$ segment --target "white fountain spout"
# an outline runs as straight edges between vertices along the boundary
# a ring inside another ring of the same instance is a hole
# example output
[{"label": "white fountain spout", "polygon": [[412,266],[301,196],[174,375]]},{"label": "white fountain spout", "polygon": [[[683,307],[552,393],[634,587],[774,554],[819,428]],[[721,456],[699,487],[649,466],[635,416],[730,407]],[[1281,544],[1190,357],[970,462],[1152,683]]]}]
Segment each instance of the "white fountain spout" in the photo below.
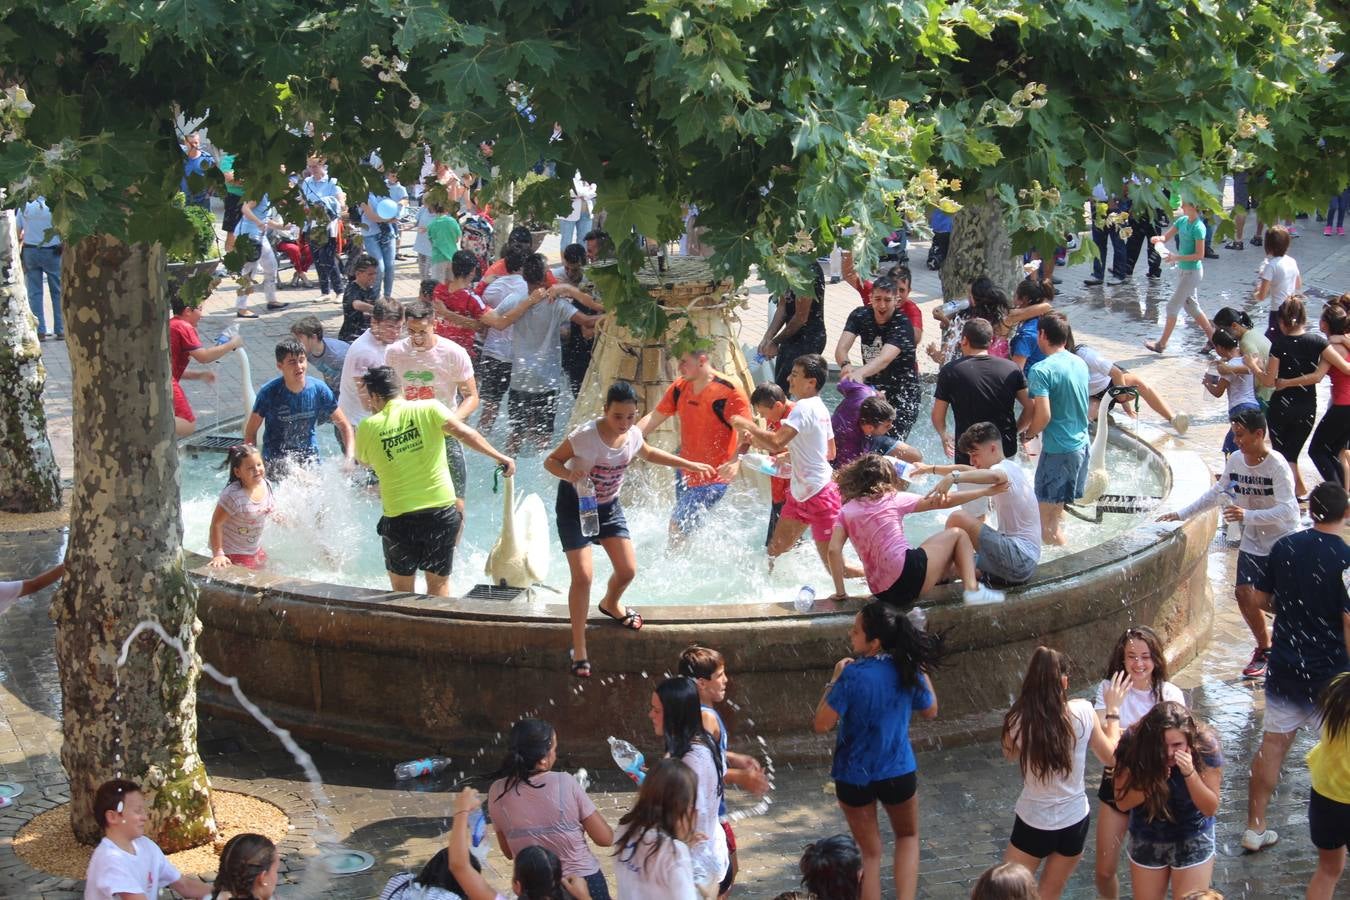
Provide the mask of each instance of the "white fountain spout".
[{"label": "white fountain spout", "polygon": [[517,506],[514,501],[514,476],[506,476],[504,480],[503,515],[501,532],[496,543],[487,556],[485,571],[494,585],[515,587],[524,589],[542,581],[548,570],[549,540],[549,525],[543,502],[536,494],[530,494]]},{"label": "white fountain spout", "polygon": [[1106,468],[1106,455],[1109,421],[1110,401],[1104,396],[1099,405],[1096,434],[1091,448],[1088,473],[1084,493],[1079,499],[1079,503],[1090,504],[1095,503],[1107,490],[1109,480]]},{"label": "white fountain spout", "polygon": [[251,371],[249,359],[246,349],[241,345],[235,352],[239,361],[241,376],[243,410],[244,422],[246,423],[253,410],[256,397],[251,376]]}]

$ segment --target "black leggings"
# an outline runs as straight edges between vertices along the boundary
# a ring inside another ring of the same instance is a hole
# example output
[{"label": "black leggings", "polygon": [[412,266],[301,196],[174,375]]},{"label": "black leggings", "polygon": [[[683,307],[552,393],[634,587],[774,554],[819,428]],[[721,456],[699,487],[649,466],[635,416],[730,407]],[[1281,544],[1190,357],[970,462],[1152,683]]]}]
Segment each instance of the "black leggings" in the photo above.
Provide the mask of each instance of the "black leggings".
[{"label": "black leggings", "polygon": [[1296,395],[1292,398],[1278,391],[1272,397],[1267,413],[1268,427],[1273,449],[1292,465],[1296,465],[1298,457],[1307,442],[1316,418],[1316,395],[1308,396]]},{"label": "black leggings", "polygon": [[1343,472],[1339,457],[1340,453],[1350,445],[1350,405],[1334,405],[1328,408],[1313,434],[1309,448],[1309,455],[1323,479],[1334,482],[1345,488]]}]

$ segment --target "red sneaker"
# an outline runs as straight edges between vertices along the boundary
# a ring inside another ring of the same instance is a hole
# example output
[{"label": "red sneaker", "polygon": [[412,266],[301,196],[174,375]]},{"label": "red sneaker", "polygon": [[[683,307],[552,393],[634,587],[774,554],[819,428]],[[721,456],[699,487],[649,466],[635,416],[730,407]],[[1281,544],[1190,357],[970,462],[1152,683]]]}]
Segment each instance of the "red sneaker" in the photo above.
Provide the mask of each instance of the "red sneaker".
[{"label": "red sneaker", "polygon": [[1253,679],[1265,677],[1267,671],[1270,648],[1258,648],[1254,652],[1248,665],[1243,669],[1242,674],[1243,678]]}]

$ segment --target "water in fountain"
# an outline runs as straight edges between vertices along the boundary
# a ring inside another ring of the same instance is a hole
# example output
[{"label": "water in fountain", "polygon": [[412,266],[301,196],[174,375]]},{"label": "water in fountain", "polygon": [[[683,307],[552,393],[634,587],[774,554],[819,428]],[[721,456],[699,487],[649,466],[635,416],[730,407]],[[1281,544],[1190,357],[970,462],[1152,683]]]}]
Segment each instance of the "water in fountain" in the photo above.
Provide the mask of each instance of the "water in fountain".
[{"label": "water in fountain", "polygon": [[[318,824],[314,837],[316,843],[328,853],[341,853],[341,847],[327,815],[331,802],[324,789],[322,778],[310,755],[297,743],[287,730],[280,727],[243,693],[236,678],[225,675],[209,663],[201,662],[201,671],[230,689],[237,703],[271,734],[277,738],[301,768],[308,782]],[[119,696],[120,692],[120,668],[126,664],[133,641],[143,633],[152,631],[164,643],[178,653],[184,674],[190,669],[193,659],[179,639],[169,634],[158,621],[146,620],[137,624],[123,642],[117,661]],[[314,864],[305,866],[303,877],[295,893],[291,897],[316,897],[329,887],[329,874],[321,859]]]},{"label": "water in fountain", "polygon": [[[680,553],[666,554],[670,492],[660,497],[625,494],[625,511],[639,563],[638,575],[625,597],[636,605],[778,602],[789,601],[804,583],[828,588],[828,578],[809,542],[779,559],[769,574],[764,549],[769,503],[754,487],[738,481]],[[285,519],[269,525],[264,538],[269,570],[301,578],[379,589],[388,588],[376,523],[380,515],[378,489],[352,486],[341,468],[330,428],[320,429],[324,463],[276,484],[277,508]],[[458,594],[485,580],[484,561],[501,531],[501,501],[491,493],[494,462],[472,451],[467,452],[468,483],[465,531],[456,554],[452,585]],[[185,547],[207,554],[209,521],[226,478],[217,455],[184,458],[182,466]],[[1111,474],[1109,493],[1152,497],[1161,494],[1161,474],[1147,456],[1110,445],[1105,466]],[[1144,514],[1109,514],[1099,524],[1065,517],[1068,547],[1045,547],[1043,562],[1100,543],[1142,522]],[[539,456],[518,459],[516,497],[538,493],[551,516],[557,480],[543,471]],[[946,511],[907,516],[906,532],[914,546],[942,527]],[[544,585],[564,593],[569,580],[566,559],[550,535],[551,553]],[[942,448],[931,428],[920,422],[910,440],[930,460],[942,459]],[[595,553],[595,582],[602,585],[610,571],[607,557]],[[921,493],[936,479],[918,479],[912,489]],[[838,401],[838,393],[828,386],[824,395],[831,406]],[[505,442],[500,433],[492,437],[499,447]],[[664,469],[656,477],[672,477]],[[565,408],[557,420],[566,421]]]}]

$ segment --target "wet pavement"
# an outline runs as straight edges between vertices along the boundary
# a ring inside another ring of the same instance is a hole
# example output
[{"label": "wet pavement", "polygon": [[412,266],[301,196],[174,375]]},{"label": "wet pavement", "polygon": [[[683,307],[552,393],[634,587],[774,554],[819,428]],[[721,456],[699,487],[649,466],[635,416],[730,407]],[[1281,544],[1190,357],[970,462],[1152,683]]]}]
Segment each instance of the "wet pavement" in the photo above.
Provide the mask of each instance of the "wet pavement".
[{"label": "wet pavement", "polygon": [[[1274,898],[1300,896],[1317,857],[1307,838],[1306,805],[1309,784],[1302,757],[1313,741],[1307,734],[1297,739],[1268,817],[1283,839],[1258,856],[1244,855],[1237,844],[1245,822],[1246,770],[1259,739],[1263,691],[1239,675],[1252,645],[1231,595],[1235,552],[1216,542],[1209,557],[1216,609],[1214,635],[1204,654],[1172,679],[1188,693],[1193,709],[1219,731],[1227,759],[1218,828],[1220,848],[1214,885],[1229,897]],[[10,838],[30,817],[69,798],[60,764],[59,695],[47,593],[21,601],[0,620],[0,778],[25,785],[18,804],[0,812],[0,897],[79,897],[77,884],[36,873],[15,858]],[[965,898],[977,874],[998,860],[1006,844],[1021,779],[990,742],[920,753],[920,897]],[[1215,466],[1226,421],[1223,402],[1204,395],[1199,381],[1205,367],[1199,331],[1183,324],[1163,358],[1144,351],[1139,341],[1156,335],[1173,274],[1153,283],[1139,270],[1133,285],[1085,288],[1086,265],[1058,272],[1065,282],[1056,305],[1067,311],[1079,337],[1148,379],[1174,404],[1192,413],[1194,425],[1184,440],[1147,428],[1162,445],[1196,450]],[[334,883],[328,897],[375,897],[389,874],[421,865],[443,842],[450,807],[449,776],[409,792],[393,784],[392,761],[309,744],[333,802],[333,827],[347,845],[374,855],[375,869]],[[832,798],[824,793],[828,766],[780,768],[770,810],[737,824],[742,870],[735,896],[767,898],[794,887],[801,846],[820,836],[848,830]],[[285,808],[302,827],[293,844],[303,846],[313,811],[299,766],[260,728],[227,721],[202,721],[202,751],[217,783],[262,795]],[[273,374],[271,347],[296,316],[314,314],[337,327],[337,302],[321,303],[313,289],[281,292],[293,308],[245,323],[255,386]],[[1316,235],[1310,221],[1292,248],[1312,294],[1338,293],[1350,286],[1350,241]],[[1251,282],[1261,251],[1250,248],[1207,263],[1201,301],[1208,312],[1238,301]],[[0,535],[0,578],[18,578],[53,564],[61,554],[63,531]],[[48,412],[59,459],[70,474],[69,370],[61,344],[48,343]],[[239,394],[239,368],[227,357],[215,388],[194,381],[184,384],[204,425],[233,414]],[[632,804],[633,792],[621,773],[593,772],[592,796],[611,824]],[[831,345],[856,297],[846,285],[831,285],[825,305]],[[750,307],[742,312],[744,342],[757,344],[765,323],[765,293],[752,287]],[[218,291],[200,330],[207,341],[234,319],[230,295]],[[919,267],[915,272],[915,297],[928,308],[939,296],[936,275]],[[1066,897],[1093,897],[1091,853],[1071,879]],[[499,890],[509,885],[509,865],[494,848],[489,858],[490,875]],[[415,271],[404,262],[396,293],[402,298],[416,293]],[[287,858],[288,880],[294,881],[305,857],[298,851]],[[490,769],[500,748],[490,748],[471,771]],[[749,809],[752,800],[732,794],[732,809]],[[1095,672],[1105,660],[1075,660],[1081,667]],[[910,254],[921,267],[924,249],[917,246]],[[636,742],[654,750],[654,740],[643,734]],[[1336,895],[1350,897],[1350,879]]]}]

